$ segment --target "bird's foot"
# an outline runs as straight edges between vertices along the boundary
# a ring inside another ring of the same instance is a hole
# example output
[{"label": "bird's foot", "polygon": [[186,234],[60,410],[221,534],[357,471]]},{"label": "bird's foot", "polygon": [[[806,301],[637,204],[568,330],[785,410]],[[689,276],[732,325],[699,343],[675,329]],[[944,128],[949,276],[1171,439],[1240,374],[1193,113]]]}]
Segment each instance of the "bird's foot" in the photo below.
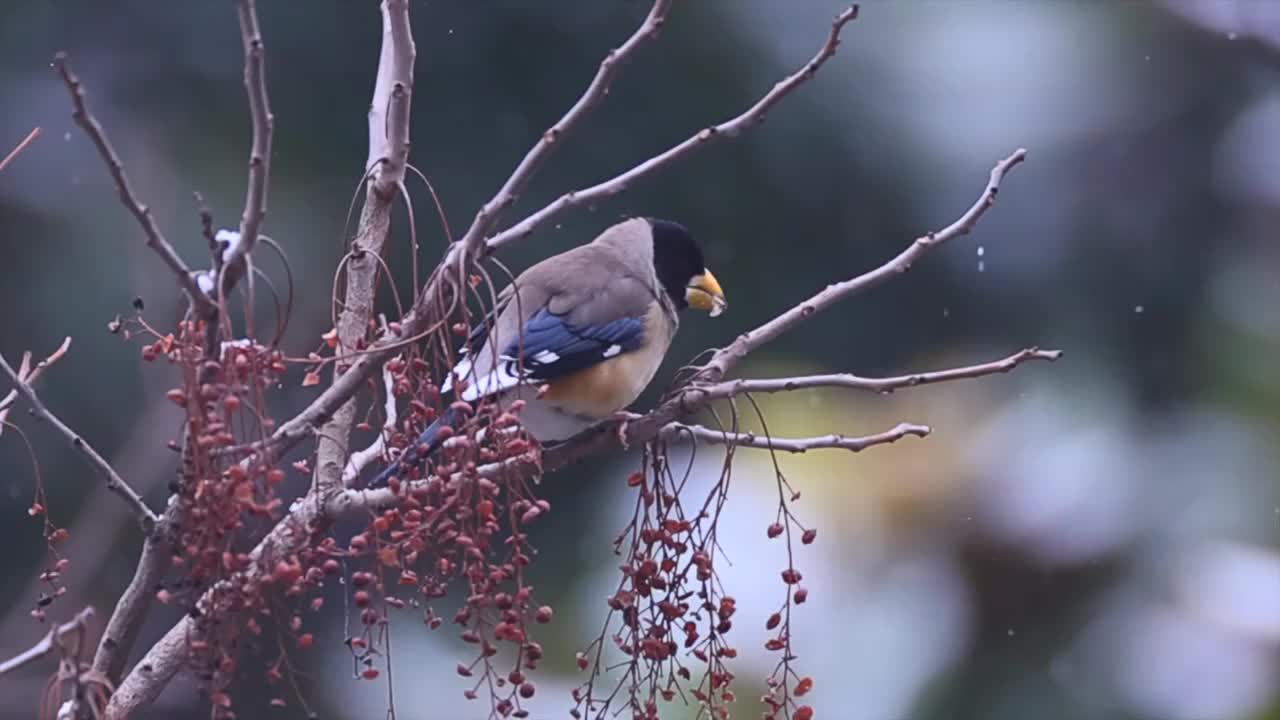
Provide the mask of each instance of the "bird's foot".
[{"label": "bird's foot", "polygon": [[616,431],[616,436],[620,444],[624,450],[629,449],[629,443],[627,437],[627,432],[628,426],[631,421],[641,419],[644,415],[630,412],[623,410],[613,414],[610,420],[617,422]]}]

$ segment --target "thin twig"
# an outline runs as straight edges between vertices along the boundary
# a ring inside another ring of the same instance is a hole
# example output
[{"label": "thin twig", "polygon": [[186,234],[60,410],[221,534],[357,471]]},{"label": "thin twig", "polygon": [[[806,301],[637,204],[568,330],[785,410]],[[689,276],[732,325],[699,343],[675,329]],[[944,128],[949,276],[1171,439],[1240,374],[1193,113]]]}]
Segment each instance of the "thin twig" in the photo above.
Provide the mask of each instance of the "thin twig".
[{"label": "thin twig", "polygon": [[[71,346],[71,338],[69,335],[56,350],[33,367],[30,365],[31,353],[25,352],[17,373],[20,381],[32,386],[45,370],[64,356]],[[2,432],[10,411],[18,396],[18,391],[13,388],[0,402],[0,432]]]},{"label": "thin twig", "polygon": [[0,162],[0,171],[2,171],[21,153],[41,135],[41,127],[35,127],[30,131],[28,135],[11,150]]},{"label": "thin twig", "polygon": [[29,405],[37,417],[47,422],[68,440],[74,448],[81,452],[106,480],[106,487],[120,496],[133,507],[145,531],[149,532],[158,519],[138,494],[110,465],[98,452],[73,430],[65,424],[46,407],[29,384],[23,381],[4,357],[0,354],[0,367],[9,378],[15,389]]},{"label": "thin twig", "polygon": [[702,442],[796,453],[803,453],[811,449],[832,448],[858,452],[872,446],[891,443],[909,435],[926,438],[932,431],[928,426],[908,423],[901,423],[889,430],[868,436],[850,437],[839,434],[800,438],[781,438],[750,432],[732,432],[718,430],[699,425],[672,423],[663,428],[660,435],[668,440],[691,439]]},{"label": "thin twig", "polygon": [[60,52],[55,55],[54,64],[62,78],[71,96],[73,104],[73,119],[91,139],[106,165],[115,183],[121,202],[135,218],[144,232],[147,246],[155,252],[173,273],[202,317],[211,318],[217,314],[217,306],[198,286],[192,272],[173,247],[164,237],[149,208],[138,201],[132,191],[122,163],[106,135],[105,130],[88,109],[84,89],[80,80],[71,69],[66,53]]},{"label": "thin twig", "polygon": [[969,234],[988,209],[994,204],[1001,183],[1007,172],[1025,160],[1027,153],[1026,149],[1019,149],[993,166],[983,191],[971,207],[955,221],[940,231],[932,232],[918,238],[904,251],[878,268],[849,280],[834,284],[759,327],[741,336],[726,348],[717,352],[705,368],[722,375],[754,349],[773,340],[802,321],[856,294],[864,292],[906,272],[929,251],[957,237]]},{"label": "thin twig", "polygon": [[226,261],[223,273],[222,294],[227,296],[239,278],[246,274],[247,259],[256,247],[262,222],[266,215],[274,124],[265,78],[264,46],[257,16],[255,0],[237,0],[237,10],[244,54],[244,84],[248,100],[252,129],[252,139],[245,204],[239,229],[240,242],[236,243]]},{"label": "thin twig", "polygon": [[572,207],[593,203],[623,192],[639,179],[659,170],[715,140],[736,137],[740,132],[763,122],[767,112],[788,95],[814,77],[823,64],[835,54],[843,28],[858,16],[858,6],[854,5],[839,14],[833,22],[827,40],[814,57],[800,69],[782,80],[744,112],[722,123],[702,129],[684,141],[614,177],[587,188],[567,193],[508,229],[497,234],[487,241],[487,251],[493,251],[515,240],[526,237],[536,228],[556,215]]},{"label": "thin twig", "polygon": [[736,379],[700,388],[712,399],[728,398],[747,393],[768,393],[787,392],[803,389],[839,387],[881,393],[889,393],[898,389],[1008,372],[1024,362],[1031,360],[1055,361],[1063,355],[1061,350],[1046,351],[1035,348],[1027,348],[1000,360],[986,363],[937,371],[882,378],[869,378],[847,373],[825,374],[765,379]]},{"label": "thin twig", "polygon": [[38,660],[60,649],[63,637],[72,633],[86,633],[88,629],[88,622],[94,615],[94,609],[89,605],[76,614],[73,619],[50,629],[48,633],[37,643],[27,650],[0,663],[0,676],[6,675]]},{"label": "thin twig", "polygon": [[[470,256],[481,250],[480,244],[496,225],[502,212],[514,204],[540,167],[563,142],[566,137],[605,97],[617,71],[643,44],[657,36],[672,5],[672,0],[655,0],[645,20],[622,45],[609,51],[589,85],[581,96],[558,121],[541,136],[493,198],[480,209],[470,227],[460,241]],[[497,248],[497,244],[490,242],[490,248]]]}]

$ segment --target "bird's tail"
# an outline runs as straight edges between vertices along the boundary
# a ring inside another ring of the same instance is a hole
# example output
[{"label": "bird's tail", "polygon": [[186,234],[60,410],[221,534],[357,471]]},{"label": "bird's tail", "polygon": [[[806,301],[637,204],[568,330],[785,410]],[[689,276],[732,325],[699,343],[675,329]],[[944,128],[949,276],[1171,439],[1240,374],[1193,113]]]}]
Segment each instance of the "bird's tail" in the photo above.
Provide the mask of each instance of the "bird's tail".
[{"label": "bird's tail", "polygon": [[426,458],[433,454],[451,434],[440,432],[444,427],[455,428],[462,419],[461,414],[448,407],[442,415],[429,425],[409,448],[404,451],[398,460],[394,461],[381,471],[368,485],[369,489],[385,487],[392,476],[397,476],[418,465]]}]

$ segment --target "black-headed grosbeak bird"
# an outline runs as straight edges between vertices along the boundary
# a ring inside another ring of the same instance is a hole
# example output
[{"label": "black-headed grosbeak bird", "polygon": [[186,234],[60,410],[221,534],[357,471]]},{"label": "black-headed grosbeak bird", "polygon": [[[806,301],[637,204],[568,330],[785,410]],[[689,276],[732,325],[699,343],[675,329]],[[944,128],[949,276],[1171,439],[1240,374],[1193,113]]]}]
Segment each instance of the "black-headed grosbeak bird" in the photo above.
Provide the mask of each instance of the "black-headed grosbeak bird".
[{"label": "black-headed grosbeak bird", "polygon": [[[633,218],[611,226],[590,243],[546,259],[527,269],[499,294],[495,307],[472,333],[457,364],[441,387],[442,394],[452,391],[457,399],[472,403],[486,399],[504,407],[518,399],[526,401],[520,416],[521,425],[540,443],[563,441],[617,414],[635,400],[654,377],[679,326],[678,312],[691,306],[717,317],[726,307],[725,296],[715,276],[706,268],[700,247],[685,227],[673,222],[649,218]],[[448,410],[422,433],[415,443],[369,483],[377,488],[431,454],[440,445],[439,430],[462,420]]]}]

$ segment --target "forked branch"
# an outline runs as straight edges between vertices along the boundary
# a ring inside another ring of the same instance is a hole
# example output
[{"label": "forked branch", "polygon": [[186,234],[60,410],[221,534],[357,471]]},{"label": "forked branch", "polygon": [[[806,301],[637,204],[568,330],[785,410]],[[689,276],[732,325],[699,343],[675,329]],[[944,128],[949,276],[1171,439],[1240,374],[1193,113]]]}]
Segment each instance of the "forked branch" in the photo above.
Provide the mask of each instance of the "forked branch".
[{"label": "forked branch", "polygon": [[676,161],[718,139],[736,137],[740,132],[763,122],[768,111],[802,85],[813,78],[819,70],[836,52],[843,28],[858,16],[858,6],[854,5],[839,14],[832,23],[827,40],[812,59],[797,71],[780,81],[754,104],[742,113],[724,122],[702,129],[684,141],[644,161],[615,177],[586,188],[569,192],[487,241],[488,250],[493,251],[511,242],[528,236],[539,226],[560,213],[570,208],[596,202],[623,192],[640,179],[668,166]]},{"label": "forked branch", "polygon": [[[582,95],[556,123],[549,128],[529,151],[495,196],[479,210],[472,224],[460,241],[468,254],[475,257],[481,249],[481,244],[496,225],[502,212],[514,204],[539,168],[562,143],[566,137],[605,97],[617,71],[643,44],[657,36],[671,7],[673,0],[655,0],[645,20],[623,44],[606,55],[593,79]],[[499,245],[490,241],[489,248],[494,249]]]},{"label": "forked branch", "polygon": [[61,649],[64,636],[78,633],[82,636],[88,632],[88,623],[94,615],[94,609],[90,607],[85,607],[70,620],[50,629],[48,633],[37,643],[26,651],[0,662],[0,677],[20,669]]},{"label": "forked branch", "polygon": [[728,398],[748,393],[774,393],[816,388],[844,388],[886,394],[899,389],[1009,372],[1022,363],[1032,360],[1055,361],[1063,354],[1060,350],[1047,351],[1036,348],[1027,348],[998,361],[944,370],[881,378],[862,377],[849,373],[824,374],[764,379],[737,379],[699,388],[712,399]]}]

